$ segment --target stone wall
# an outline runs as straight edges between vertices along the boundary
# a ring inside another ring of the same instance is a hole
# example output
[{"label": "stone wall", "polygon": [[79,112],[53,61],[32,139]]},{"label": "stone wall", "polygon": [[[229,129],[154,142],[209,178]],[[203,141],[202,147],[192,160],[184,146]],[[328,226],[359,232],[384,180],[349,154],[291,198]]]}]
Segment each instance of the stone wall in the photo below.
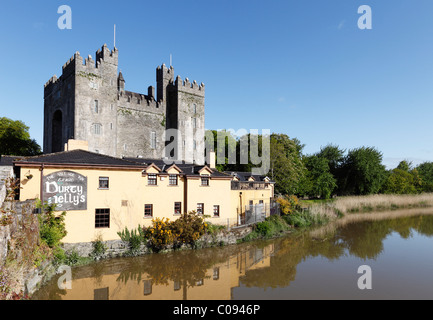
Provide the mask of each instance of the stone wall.
[{"label": "stone wall", "polygon": [[[26,256],[28,252],[33,251],[34,248],[39,245],[39,226],[37,216],[33,214],[35,207],[35,200],[28,200],[30,201],[18,202],[5,202],[1,208],[2,209],[0,213],[3,217],[8,216],[11,220],[9,224],[5,226],[0,226],[0,265],[3,265],[8,254],[13,253],[16,259],[21,260]],[[12,245],[16,242],[17,246]]]},{"label": "stone wall", "polygon": [[[0,267],[4,267],[8,270],[10,285],[15,293],[21,293],[32,294],[36,289],[40,282],[48,272],[54,272],[53,268],[50,261],[45,261],[42,265],[37,268],[34,266],[33,255],[36,248],[40,243],[38,218],[34,213],[36,205],[34,200],[20,202],[5,202],[1,208],[0,214],[4,217],[6,215],[10,217],[9,224],[4,226],[0,226]],[[5,264],[7,259],[11,262]]]},{"label": "stone wall", "polygon": [[[233,245],[237,243],[237,241],[243,238],[252,232],[252,227],[243,227],[241,228],[234,228],[229,231],[223,231],[213,235],[208,234],[202,237],[197,243],[197,247],[202,248],[224,245]],[[121,240],[116,240],[114,241],[102,241],[106,248],[105,254],[99,258],[109,258],[123,256],[129,252],[128,244]],[[91,256],[94,249],[93,247],[93,243],[63,244],[63,249],[68,253],[75,251],[80,257],[87,257]],[[142,245],[140,250],[135,254],[142,255],[152,253],[152,251],[149,247]],[[165,251],[172,249],[169,246]]]},{"label": "stone wall", "polygon": [[1,207],[6,197],[6,185],[5,183],[8,178],[13,176],[13,167],[11,166],[0,166],[0,207]]}]

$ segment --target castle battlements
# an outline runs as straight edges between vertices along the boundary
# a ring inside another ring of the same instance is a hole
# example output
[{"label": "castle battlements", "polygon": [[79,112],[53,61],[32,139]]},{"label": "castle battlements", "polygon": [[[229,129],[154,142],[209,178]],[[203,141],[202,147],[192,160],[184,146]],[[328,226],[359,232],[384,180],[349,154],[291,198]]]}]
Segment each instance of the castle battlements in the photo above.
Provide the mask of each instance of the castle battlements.
[{"label": "castle battlements", "polygon": [[[187,78],[176,77],[173,66],[160,65],[156,69],[156,85],[150,86],[141,93],[129,91],[125,88],[126,81],[118,67],[119,52],[117,48],[109,49],[105,43],[94,55],[82,55],[77,51],[62,67],[62,76],[52,76],[44,86],[44,152],[50,153],[60,151],[69,139],[84,140],[88,142],[90,151],[113,156],[141,156],[149,158],[157,158],[166,153],[166,142],[164,137],[166,130],[175,129],[179,132],[172,144],[180,152],[168,151],[178,156],[181,161],[186,155],[184,145],[196,145],[196,154],[203,154],[205,100],[205,84],[191,81]],[[192,129],[193,135],[189,134]]]},{"label": "castle battlements", "polygon": [[44,88],[48,88],[47,87],[54,84],[59,80],[55,74],[53,77],[52,77],[45,83]]},{"label": "castle battlements", "polygon": [[162,112],[162,110],[157,110],[160,109],[160,103],[155,100],[154,96],[141,94],[133,92],[127,91],[119,91],[118,96],[119,106],[125,108],[132,108],[136,109],[139,106],[152,108],[147,110],[143,109],[143,111]]},{"label": "castle battlements", "polygon": [[186,77],[184,81],[180,76],[177,76],[175,83],[176,88],[180,91],[186,92],[192,94],[203,96],[205,95],[205,86],[203,82],[199,85],[198,84],[195,79],[192,83],[191,83],[189,79],[187,78]]}]

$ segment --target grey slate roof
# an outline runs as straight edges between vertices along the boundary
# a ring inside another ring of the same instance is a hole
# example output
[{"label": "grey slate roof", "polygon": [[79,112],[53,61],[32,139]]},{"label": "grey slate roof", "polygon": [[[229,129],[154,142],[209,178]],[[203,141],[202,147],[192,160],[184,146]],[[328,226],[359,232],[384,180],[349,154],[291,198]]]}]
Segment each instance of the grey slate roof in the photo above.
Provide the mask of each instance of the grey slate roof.
[{"label": "grey slate roof", "polygon": [[57,164],[55,165],[64,164],[64,165],[101,166],[134,167],[141,168],[144,166],[137,162],[127,161],[127,160],[91,152],[83,150],[73,150],[71,151],[67,151],[31,157],[26,157],[18,160],[17,163],[38,164]]},{"label": "grey slate roof", "polygon": [[0,166],[13,166],[13,164],[14,160],[24,158],[21,156],[17,156],[1,155],[0,158]]},{"label": "grey slate roof", "polygon": [[[144,164],[148,166],[152,164],[156,165],[163,173],[168,169],[174,164],[186,175],[199,175],[199,171],[205,167],[204,165],[198,165],[190,163],[183,161],[179,163],[174,163],[166,162],[162,159],[155,159],[133,158],[124,158],[125,160],[139,162]],[[225,173],[210,169],[214,172],[210,175],[213,177],[223,177],[230,178],[229,174]]]}]

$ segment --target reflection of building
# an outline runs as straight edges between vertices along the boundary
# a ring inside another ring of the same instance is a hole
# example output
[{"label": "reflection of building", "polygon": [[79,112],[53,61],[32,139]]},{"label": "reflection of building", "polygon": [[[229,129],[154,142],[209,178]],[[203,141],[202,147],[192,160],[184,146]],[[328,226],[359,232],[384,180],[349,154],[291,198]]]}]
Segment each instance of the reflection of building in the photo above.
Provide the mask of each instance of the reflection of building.
[{"label": "reflection of building", "polygon": [[39,199],[57,204],[57,211],[67,211],[66,220],[67,235],[63,242],[68,244],[93,242],[100,235],[104,241],[119,240],[118,232],[126,228],[135,229],[139,226],[149,226],[154,218],[168,218],[175,221],[182,213],[194,211],[210,217],[206,220],[215,224],[234,226],[238,223],[243,212],[239,199],[263,206],[270,204],[273,193],[273,184],[266,178],[262,187],[242,190],[241,197],[238,190],[232,188],[232,181],[237,178],[229,174],[216,171],[213,165],[196,165],[183,162],[179,164],[166,164],[161,160],[149,160],[137,158],[116,158],[84,150],[85,144],[78,144],[78,149],[74,150],[75,140],[65,147],[68,151],[40,156],[17,159],[14,163],[16,173],[21,180],[20,200]]},{"label": "reflection of building", "polygon": [[[144,273],[140,274],[141,278],[137,275],[126,280],[121,275],[125,266],[119,265],[117,269],[103,275],[96,276],[92,275],[72,279],[72,290],[66,290],[66,294],[62,295],[62,299],[67,300],[230,300],[232,297],[232,289],[239,286],[240,278],[245,275],[247,271],[260,268],[270,267],[270,260],[274,250],[274,246],[270,245],[264,248],[251,248],[243,252],[228,257],[225,262],[218,263],[205,270],[203,278],[196,279],[194,284],[187,286],[184,279],[175,280],[169,279],[165,284],[156,284],[151,275]],[[79,270],[73,274],[79,274]]]}]

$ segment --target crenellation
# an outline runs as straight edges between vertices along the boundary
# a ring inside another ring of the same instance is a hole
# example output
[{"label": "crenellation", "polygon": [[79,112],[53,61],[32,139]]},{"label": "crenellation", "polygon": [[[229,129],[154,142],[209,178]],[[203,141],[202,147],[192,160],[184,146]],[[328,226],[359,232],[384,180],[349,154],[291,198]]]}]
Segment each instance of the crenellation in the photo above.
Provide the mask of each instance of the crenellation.
[{"label": "crenellation", "polygon": [[200,96],[204,96],[205,94],[205,86],[203,82],[199,85],[198,84],[196,80],[195,80],[191,83],[189,79],[187,78],[186,77],[184,81],[179,75],[176,79],[175,83],[176,89],[180,91],[198,95]]},{"label": "crenellation", "polygon": [[58,80],[57,76],[55,75],[53,76],[49,79],[50,80],[46,82],[44,86],[45,89],[48,89],[49,86],[55,84]]}]

